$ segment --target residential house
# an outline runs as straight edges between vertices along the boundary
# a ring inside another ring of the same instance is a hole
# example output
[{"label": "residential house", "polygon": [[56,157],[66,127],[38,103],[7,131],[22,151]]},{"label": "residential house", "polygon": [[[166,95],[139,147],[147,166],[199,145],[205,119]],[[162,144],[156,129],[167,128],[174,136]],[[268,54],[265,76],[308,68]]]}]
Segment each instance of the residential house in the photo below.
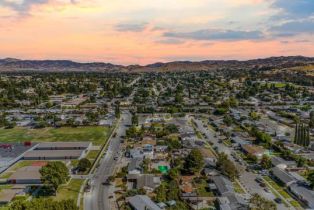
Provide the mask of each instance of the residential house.
[{"label": "residential house", "polygon": [[127,177],[127,181],[128,189],[144,189],[147,191],[151,192],[157,187],[161,184],[161,182],[160,177],[156,176],[152,174],[128,174]]},{"label": "residential house", "polygon": [[182,192],[182,193],[186,194],[190,194],[194,192],[193,185],[193,180],[195,176],[181,176],[180,179],[180,188]]},{"label": "residential house", "polygon": [[150,144],[145,144],[144,146],[143,144],[143,149],[142,149],[144,157],[150,159],[152,159],[154,156],[154,146]]},{"label": "residential house", "polygon": [[288,161],[283,159],[283,158],[276,156],[275,156],[271,158],[271,162],[274,167],[278,167],[282,169],[290,168],[298,166],[297,165],[295,161]]},{"label": "residential house", "polygon": [[261,146],[254,145],[250,144],[244,144],[242,145],[241,146],[243,151],[247,154],[255,156],[258,158],[260,158],[264,155],[265,151],[263,147]]},{"label": "residential house", "polygon": [[290,192],[294,195],[303,203],[309,208],[312,209],[314,209],[314,191],[307,188],[303,186],[296,183],[294,183],[289,186],[289,188]]},{"label": "residential house", "polygon": [[139,148],[133,148],[135,149],[131,149],[130,148],[129,153],[130,158],[144,158],[144,156],[143,151]]},{"label": "residential house", "polygon": [[128,174],[141,174],[143,170],[142,166],[143,162],[143,158],[135,158],[131,159],[131,161],[128,166]]},{"label": "residential house", "polygon": [[276,180],[277,180],[286,186],[292,185],[291,184],[296,182],[296,179],[286,171],[285,170],[278,167],[274,167],[273,169],[272,167],[271,173]]},{"label": "residential house", "polygon": [[127,198],[127,200],[131,207],[135,210],[161,210],[161,208],[155,203],[146,195],[138,195],[131,197]]},{"label": "residential house", "polygon": [[233,210],[242,209],[246,209],[247,204],[241,196],[236,195],[234,189],[233,190],[233,185],[230,180],[225,177],[221,175],[217,176],[215,176],[211,177],[211,181],[213,182],[214,186],[214,188],[212,189],[213,185],[209,185],[211,189],[216,192],[216,194],[222,197],[223,197],[220,201],[218,200],[220,205],[220,209],[229,209]]}]

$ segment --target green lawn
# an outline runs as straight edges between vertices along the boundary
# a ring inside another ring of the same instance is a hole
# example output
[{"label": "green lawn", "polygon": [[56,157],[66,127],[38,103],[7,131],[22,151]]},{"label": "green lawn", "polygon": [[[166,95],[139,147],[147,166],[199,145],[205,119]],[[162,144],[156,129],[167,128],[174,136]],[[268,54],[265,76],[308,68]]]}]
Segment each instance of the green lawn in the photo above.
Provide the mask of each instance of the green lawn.
[{"label": "green lawn", "polygon": [[0,142],[20,142],[27,141],[40,142],[63,141],[90,141],[97,145],[103,144],[108,137],[110,133],[110,128],[101,126],[85,126],[76,128],[70,127],[54,128],[32,129],[18,127],[11,129],[0,129]]},{"label": "green lawn", "polygon": [[245,192],[243,188],[241,186],[238,181],[234,181],[233,184],[234,189],[236,193],[243,194],[245,194]]},{"label": "green lawn", "polygon": [[100,151],[101,150],[92,150],[91,152],[90,150],[86,157],[88,159],[92,160],[96,159],[96,158],[98,155]]},{"label": "green lawn", "polygon": [[57,200],[72,199],[76,202],[77,200],[80,189],[81,186],[84,181],[85,180],[73,179],[68,183],[70,184],[63,186],[62,186],[59,188],[57,194],[53,199]]},{"label": "green lawn", "polygon": [[196,135],[198,139],[203,139],[203,136],[201,132],[197,130],[196,131]]}]

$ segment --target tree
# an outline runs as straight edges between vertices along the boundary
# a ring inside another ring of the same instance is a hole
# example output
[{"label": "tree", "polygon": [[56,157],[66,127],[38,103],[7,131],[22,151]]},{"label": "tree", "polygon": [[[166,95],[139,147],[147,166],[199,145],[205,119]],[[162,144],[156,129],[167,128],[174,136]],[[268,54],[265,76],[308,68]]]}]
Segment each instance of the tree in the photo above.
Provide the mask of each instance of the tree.
[{"label": "tree", "polygon": [[314,111],[311,111],[310,114],[310,119],[309,126],[310,128],[314,128]]},{"label": "tree", "polygon": [[249,161],[251,161],[251,162],[256,164],[258,160],[258,158],[253,154],[247,154],[246,156]]},{"label": "tree", "polygon": [[259,120],[261,118],[259,114],[258,116],[258,113],[254,111],[252,111],[252,113],[251,111],[249,115],[252,120]]},{"label": "tree", "polygon": [[183,101],[183,96],[181,94],[177,93],[175,96],[175,101],[177,104],[181,104]]},{"label": "tree", "polygon": [[229,110],[230,109],[224,108],[217,108],[214,112],[215,115],[222,115],[226,114]]},{"label": "tree", "polygon": [[49,210],[77,210],[79,209],[74,201],[75,200],[67,200],[55,201],[51,199],[44,198],[40,198],[38,199],[27,200],[21,201],[23,200],[17,200],[15,201],[9,206],[9,210],[40,210],[44,209]]},{"label": "tree", "polygon": [[41,177],[42,182],[47,185],[50,186],[56,191],[60,185],[66,183],[69,179],[69,173],[68,169],[64,163],[60,161],[55,161],[53,162],[49,162],[46,166],[42,167],[40,171]]},{"label": "tree", "polygon": [[120,118],[121,113],[120,109],[120,105],[118,103],[115,107],[115,114],[116,118]]},{"label": "tree", "polygon": [[173,180],[175,180],[179,177],[180,173],[178,169],[176,168],[171,168],[168,173],[169,178]]},{"label": "tree", "polygon": [[238,106],[238,102],[236,98],[234,97],[230,97],[229,99],[229,103],[230,107],[237,107]]},{"label": "tree", "polygon": [[90,160],[87,159],[87,158],[83,158],[79,160],[77,168],[78,168],[78,170],[83,172],[90,168],[92,164],[91,164]]},{"label": "tree", "polygon": [[132,117],[132,125],[138,126],[139,120],[137,115],[135,114],[133,114]]},{"label": "tree", "polygon": [[310,140],[309,127],[307,127],[303,124],[296,124],[295,128],[295,132],[294,143],[298,145],[306,147],[309,146],[310,142]]},{"label": "tree", "polygon": [[271,201],[266,199],[255,193],[256,194],[253,194],[251,198],[249,204],[250,202],[249,209],[252,210],[276,210],[277,208],[274,202]]},{"label": "tree", "polygon": [[263,155],[261,160],[260,165],[265,169],[267,169],[271,168],[272,165],[271,160],[267,155]]},{"label": "tree", "polygon": [[303,167],[306,163],[306,159],[300,156],[298,156],[297,161],[297,167]]},{"label": "tree", "polygon": [[311,170],[309,173],[307,178],[310,183],[312,188],[314,189],[314,170]]},{"label": "tree", "polygon": [[271,141],[272,140],[270,135],[257,129],[256,127],[253,127],[251,131],[252,135],[254,135],[256,138],[257,143],[261,142],[266,144],[269,145],[270,145]]},{"label": "tree", "polygon": [[173,181],[170,181],[168,185],[169,187],[167,194],[167,200],[179,200],[180,189],[177,182],[175,180],[171,180]]},{"label": "tree", "polygon": [[217,167],[221,172],[232,180],[234,180],[237,176],[238,178],[239,173],[236,167],[232,161],[228,159],[228,156],[224,153],[219,153],[218,156],[217,163]]},{"label": "tree", "polygon": [[233,124],[233,120],[229,115],[225,115],[223,121],[227,126],[231,126],[232,122]]},{"label": "tree", "polygon": [[164,183],[160,183],[162,184],[156,188],[155,191],[156,196],[155,197],[155,201],[160,202],[166,202],[167,200],[167,196],[166,198],[167,192],[167,187],[165,182],[162,182]]},{"label": "tree", "polygon": [[199,149],[193,149],[186,158],[185,161],[185,167],[184,167],[187,171],[189,173],[196,173],[200,171],[204,164],[204,160],[202,155]]}]

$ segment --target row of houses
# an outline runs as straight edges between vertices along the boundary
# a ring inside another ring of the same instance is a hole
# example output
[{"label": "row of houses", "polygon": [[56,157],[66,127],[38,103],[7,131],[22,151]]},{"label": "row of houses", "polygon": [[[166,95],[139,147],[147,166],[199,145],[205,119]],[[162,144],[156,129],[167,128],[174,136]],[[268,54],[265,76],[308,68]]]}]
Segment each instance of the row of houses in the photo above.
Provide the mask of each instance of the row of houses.
[{"label": "row of houses", "polygon": [[310,187],[310,183],[303,177],[297,173],[293,171],[298,170],[297,165],[294,161],[287,161],[279,157],[275,157],[273,158],[272,159],[272,165],[274,166],[271,170],[271,174],[274,179],[278,182],[283,185],[290,194],[309,208],[313,209],[314,207],[314,192]]}]

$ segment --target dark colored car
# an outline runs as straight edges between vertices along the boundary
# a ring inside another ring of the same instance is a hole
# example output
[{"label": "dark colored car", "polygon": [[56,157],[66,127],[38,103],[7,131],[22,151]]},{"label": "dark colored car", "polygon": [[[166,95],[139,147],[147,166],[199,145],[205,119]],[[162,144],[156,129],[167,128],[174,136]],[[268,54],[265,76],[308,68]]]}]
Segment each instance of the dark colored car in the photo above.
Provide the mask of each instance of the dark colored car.
[{"label": "dark colored car", "polygon": [[110,185],[110,182],[107,178],[103,183],[102,181],[102,185]]},{"label": "dark colored car", "polygon": [[262,182],[263,183],[258,184],[262,187],[266,187],[266,184]]},{"label": "dark colored car", "polygon": [[90,185],[86,185],[84,191],[86,192],[90,192],[91,190],[91,186]]},{"label": "dark colored car", "polygon": [[275,198],[274,201],[279,204],[283,203],[282,202],[282,199],[280,198]]}]

